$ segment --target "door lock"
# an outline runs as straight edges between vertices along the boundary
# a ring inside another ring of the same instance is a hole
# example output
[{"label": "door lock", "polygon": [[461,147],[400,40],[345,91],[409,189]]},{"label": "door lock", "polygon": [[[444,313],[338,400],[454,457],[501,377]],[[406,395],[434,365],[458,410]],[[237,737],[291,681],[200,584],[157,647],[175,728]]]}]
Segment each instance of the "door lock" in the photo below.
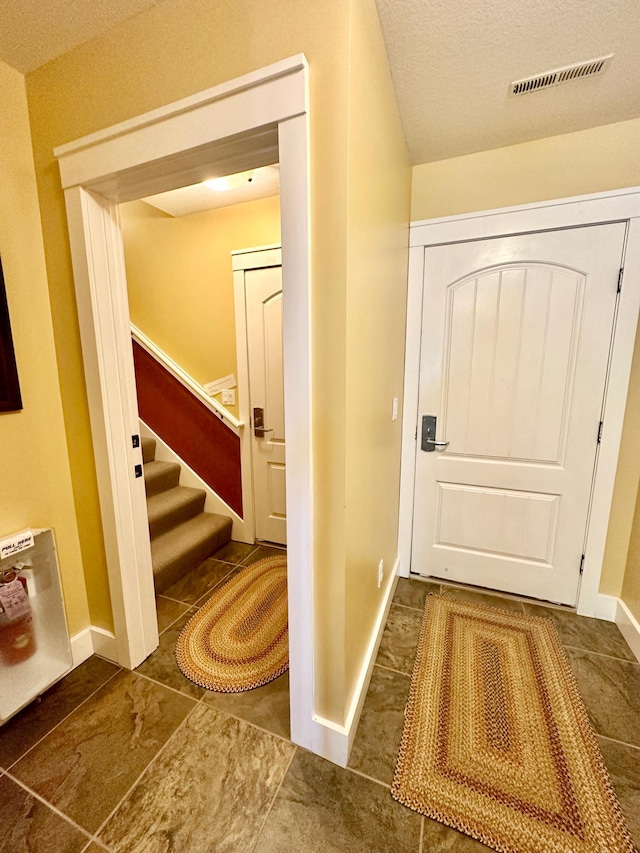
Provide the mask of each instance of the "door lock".
[{"label": "door lock", "polygon": [[426,452],[443,451],[449,445],[449,441],[438,441],[435,439],[436,431],[436,416],[432,415],[423,415],[422,420],[421,449]]},{"label": "door lock", "polygon": [[273,428],[268,428],[264,427],[264,412],[263,408],[253,408],[253,419],[254,435],[257,437],[263,437],[268,433],[273,432]]}]

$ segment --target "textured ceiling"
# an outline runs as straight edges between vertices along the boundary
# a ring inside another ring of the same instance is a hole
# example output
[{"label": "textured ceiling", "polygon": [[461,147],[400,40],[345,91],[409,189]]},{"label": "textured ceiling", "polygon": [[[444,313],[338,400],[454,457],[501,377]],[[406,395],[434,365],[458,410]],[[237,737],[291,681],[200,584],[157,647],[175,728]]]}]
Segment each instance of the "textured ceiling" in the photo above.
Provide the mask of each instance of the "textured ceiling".
[{"label": "textured ceiling", "polygon": [[[412,161],[418,164],[637,117],[640,113],[640,0],[415,0],[376,0],[385,38],[398,102]],[[25,73],[97,36],[121,22],[156,4],[161,0],[0,0],[0,60]],[[612,53],[617,54],[605,75],[514,98],[507,97],[508,82],[554,68]]]},{"label": "textured ceiling", "polygon": [[278,164],[255,169],[252,180],[235,189],[222,191],[216,191],[202,184],[198,184],[144,198],[143,201],[175,217],[183,216],[208,210],[242,203],[272,196],[278,195],[280,190]]},{"label": "textured ceiling", "polygon": [[[629,119],[640,115],[640,0],[444,0],[376,0],[388,53],[397,99],[413,164],[447,158]],[[554,68],[612,53],[616,54],[608,71],[601,77],[579,80],[549,90],[508,98],[509,82]]]},{"label": "textured ceiling", "polygon": [[102,33],[149,7],[156,5],[161,0],[0,0],[0,60],[22,72],[27,73]]}]

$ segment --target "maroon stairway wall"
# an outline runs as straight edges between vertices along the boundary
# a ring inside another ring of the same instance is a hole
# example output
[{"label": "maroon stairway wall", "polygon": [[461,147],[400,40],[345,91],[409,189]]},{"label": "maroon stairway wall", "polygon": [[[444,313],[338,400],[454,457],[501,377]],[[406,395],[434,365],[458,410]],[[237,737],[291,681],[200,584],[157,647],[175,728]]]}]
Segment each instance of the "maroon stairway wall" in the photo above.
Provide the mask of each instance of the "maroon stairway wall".
[{"label": "maroon stairway wall", "polygon": [[240,439],[213,413],[141,346],[133,341],[133,350],[139,411],[141,419],[198,475],[238,514],[242,517],[242,500]]}]

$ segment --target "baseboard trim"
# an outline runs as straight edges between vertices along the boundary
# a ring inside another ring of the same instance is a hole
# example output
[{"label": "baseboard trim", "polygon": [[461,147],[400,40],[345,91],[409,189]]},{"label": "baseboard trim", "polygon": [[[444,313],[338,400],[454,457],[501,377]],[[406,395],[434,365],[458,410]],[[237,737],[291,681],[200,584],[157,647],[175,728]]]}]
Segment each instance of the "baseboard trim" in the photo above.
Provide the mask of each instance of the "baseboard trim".
[{"label": "baseboard trim", "polygon": [[93,642],[91,634],[91,628],[90,626],[75,634],[70,640],[72,656],[72,665],[74,669],[89,658],[94,652]]},{"label": "baseboard trim", "polygon": [[95,653],[117,664],[117,644],[115,635],[111,632],[95,626],[89,626],[73,636],[70,641],[72,654],[72,665],[74,669]]},{"label": "baseboard trim", "polygon": [[599,619],[612,622],[617,622],[616,614],[619,600],[617,597],[603,594],[598,594],[596,601],[595,613],[594,616]]},{"label": "baseboard trim", "polygon": [[640,662],[640,624],[631,612],[626,604],[621,599],[617,599],[617,608],[615,621],[617,625],[638,661]]},{"label": "baseboard trim", "polygon": [[313,718],[313,752],[341,767],[346,767],[369,686],[375,662],[398,580],[398,571],[400,563],[398,557],[395,562],[388,581],[353,695],[344,725],[339,725],[315,714]]},{"label": "baseboard trim", "polygon": [[98,654],[103,657],[115,663],[118,663],[118,654],[116,637],[114,633],[92,625],[91,632],[94,653]]}]

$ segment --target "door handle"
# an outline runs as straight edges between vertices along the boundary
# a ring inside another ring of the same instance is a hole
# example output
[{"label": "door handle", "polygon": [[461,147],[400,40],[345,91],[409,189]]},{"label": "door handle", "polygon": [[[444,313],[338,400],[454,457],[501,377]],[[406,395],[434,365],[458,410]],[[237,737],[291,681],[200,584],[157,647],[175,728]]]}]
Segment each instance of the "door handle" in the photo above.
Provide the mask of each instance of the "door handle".
[{"label": "door handle", "polygon": [[449,441],[438,441],[431,439],[427,439],[423,442],[431,447],[427,448],[422,447],[429,452],[429,449],[438,450],[442,449],[443,450],[449,445]]},{"label": "door handle", "polygon": [[443,451],[449,445],[449,441],[439,441],[435,439],[436,431],[436,416],[432,415],[423,415],[422,420],[421,449],[426,452]]},{"label": "door handle", "polygon": [[263,408],[257,407],[253,409],[253,417],[254,435],[257,437],[264,437],[267,433],[274,432],[273,428],[268,428],[264,427],[264,412]]}]

